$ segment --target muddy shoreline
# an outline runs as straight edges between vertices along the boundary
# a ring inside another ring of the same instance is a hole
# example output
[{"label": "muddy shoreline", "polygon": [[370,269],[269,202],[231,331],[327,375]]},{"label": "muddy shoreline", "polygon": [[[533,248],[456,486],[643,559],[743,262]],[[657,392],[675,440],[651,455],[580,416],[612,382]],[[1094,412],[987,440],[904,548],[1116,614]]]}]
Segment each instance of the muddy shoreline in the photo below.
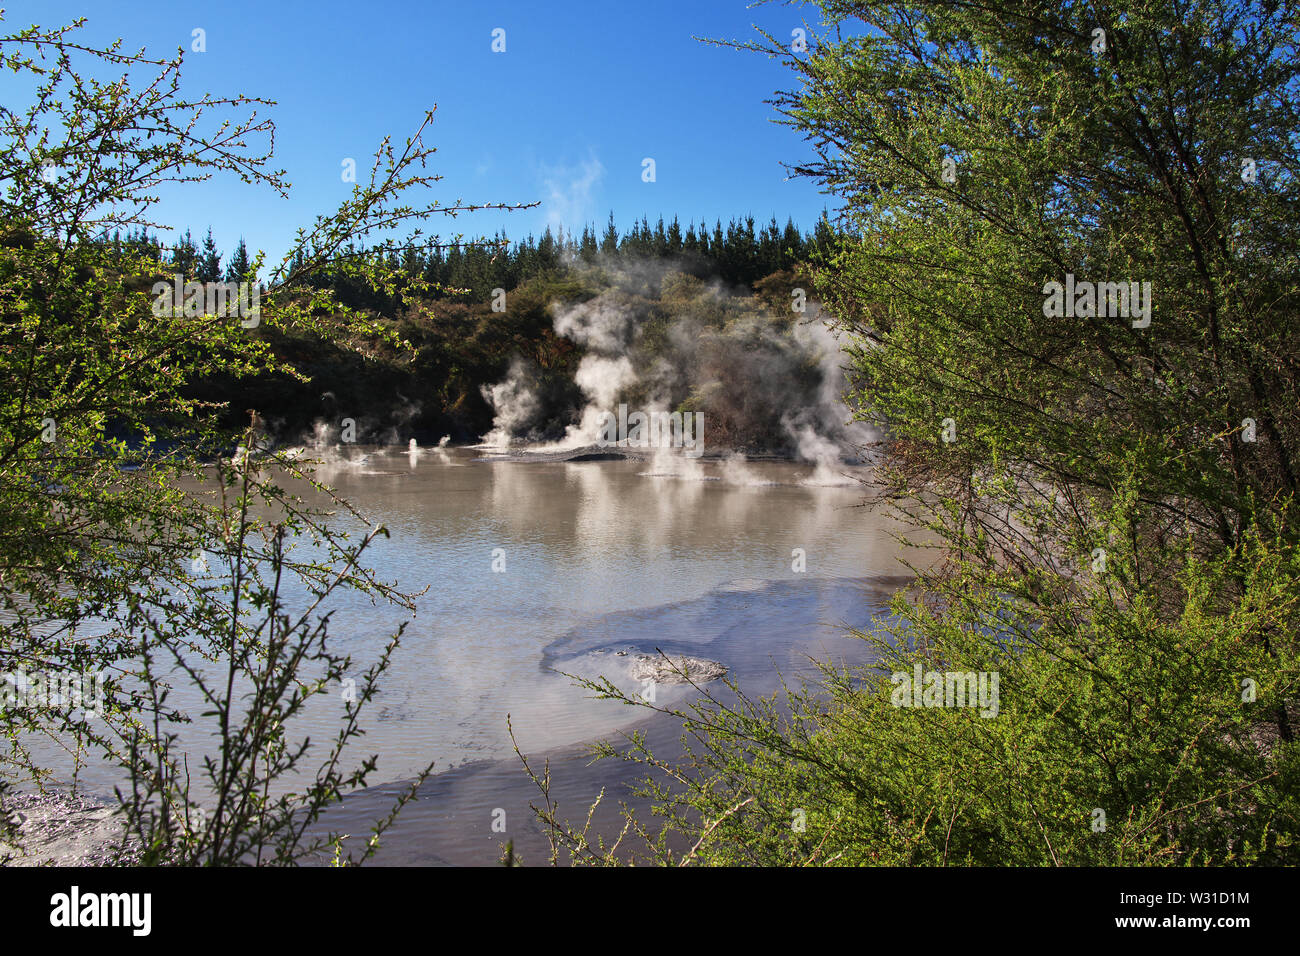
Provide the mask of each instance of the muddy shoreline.
[{"label": "muddy shoreline", "polygon": [[6,866],[97,866],[130,865],[136,858],[137,848],[129,842],[124,850],[122,846],[123,821],[119,808],[88,796],[47,792],[11,794],[6,800],[10,825],[15,826],[19,835],[18,845],[9,845],[0,837],[0,860]]}]

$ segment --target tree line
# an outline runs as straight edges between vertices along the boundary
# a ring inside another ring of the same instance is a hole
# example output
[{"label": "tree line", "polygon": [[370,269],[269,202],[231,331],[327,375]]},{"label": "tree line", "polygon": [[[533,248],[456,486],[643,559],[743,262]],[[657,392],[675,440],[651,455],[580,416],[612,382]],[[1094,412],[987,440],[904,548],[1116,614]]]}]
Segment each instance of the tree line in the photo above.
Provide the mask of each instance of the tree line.
[{"label": "tree line", "polygon": [[[668,222],[661,216],[652,226],[645,216],[621,233],[611,212],[603,231],[586,224],[580,234],[560,227],[513,241],[501,232],[483,240],[412,246],[399,250],[367,250],[364,244],[349,244],[342,253],[351,257],[374,256],[381,267],[405,277],[422,279],[433,299],[464,297],[483,300],[496,288],[510,290],[535,277],[559,274],[575,263],[614,265],[641,260],[677,260],[684,272],[717,277],[730,284],[748,286],[772,274],[805,262],[816,252],[830,250],[838,231],[825,210],[811,231],[801,232],[790,217],[782,227],[774,217],[760,227],[753,216],[731,218],[725,226],[719,218],[711,226],[689,222],[684,229],[676,215]],[[251,262],[244,238],[224,261],[209,230],[201,242],[196,243],[189,228],[170,246],[143,228],[104,234],[100,239],[118,251],[129,251],[159,263],[164,268],[201,281],[238,281],[248,277]],[[311,268],[306,251],[300,250],[288,260],[288,272],[300,274],[303,285],[332,289],[355,307],[389,312],[400,304],[373,284],[365,285],[337,271]]]}]

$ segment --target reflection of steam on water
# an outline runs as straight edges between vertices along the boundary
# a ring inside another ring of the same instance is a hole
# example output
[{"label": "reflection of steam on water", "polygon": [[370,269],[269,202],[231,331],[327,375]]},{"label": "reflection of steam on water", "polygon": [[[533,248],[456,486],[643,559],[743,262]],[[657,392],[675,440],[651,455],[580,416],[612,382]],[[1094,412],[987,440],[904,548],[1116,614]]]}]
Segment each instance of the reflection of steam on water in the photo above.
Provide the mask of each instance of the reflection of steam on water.
[{"label": "reflection of steam on water", "polygon": [[728,485],[747,487],[770,487],[780,484],[775,481],[757,477],[753,469],[747,466],[747,459],[743,454],[734,453],[727,456],[720,465],[721,479]]},{"label": "reflection of steam on water", "polygon": [[829,487],[848,486],[860,483],[859,479],[853,478],[835,470],[831,464],[825,461],[818,461],[812,475],[802,479],[799,483],[806,486],[817,487]]},{"label": "reflection of steam on water", "polygon": [[721,480],[719,476],[707,475],[701,461],[697,458],[693,458],[680,453],[675,449],[667,447],[656,447],[648,471],[639,473],[646,477],[669,477],[683,480],[698,481],[716,481]]},{"label": "reflection of steam on water", "polygon": [[408,441],[408,449],[407,453],[410,466],[414,469],[421,457],[431,454],[437,458],[441,464],[451,464],[451,459],[446,449],[450,441],[450,436],[443,436],[436,447],[430,448],[420,448],[416,439],[412,438]]},{"label": "reflection of steam on water", "polygon": [[[411,473],[406,470],[392,470],[386,466],[399,457],[405,457],[412,471],[424,452],[412,440],[404,454],[400,449],[375,446],[359,446],[353,443],[323,444],[319,447],[297,446],[286,448],[280,455],[307,471],[316,479],[328,483],[342,476],[396,476]],[[446,453],[439,449],[432,449],[440,458],[449,463]]]}]

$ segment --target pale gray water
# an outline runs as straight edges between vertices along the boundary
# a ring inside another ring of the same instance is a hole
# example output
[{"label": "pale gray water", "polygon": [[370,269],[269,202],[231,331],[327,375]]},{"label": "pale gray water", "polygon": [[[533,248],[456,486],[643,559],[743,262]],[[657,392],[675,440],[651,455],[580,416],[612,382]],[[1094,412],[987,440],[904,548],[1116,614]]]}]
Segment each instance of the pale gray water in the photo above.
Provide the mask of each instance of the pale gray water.
[{"label": "pale gray water", "polygon": [[[652,649],[655,641],[694,644],[755,605],[755,597],[702,608],[690,618],[663,613],[721,590],[743,596],[760,593],[768,582],[784,580],[817,590],[817,580],[899,574],[896,545],[882,517],[858,506],[865,496],[861,485],[806,487],[798,484],[813,468],[785,463],[748,464],[742,477],[761,484],[742,486],[718,480],[645,476],[645,462],[475,463],[471,449],[428,453],[414,460],[404,453],[373,455],[368,467],[331,469],[328,480],[392,530],[370,557],[380,573],[414,589],[431,585],[410,628],[367,743],[387,758],[388,777],[406,777],[430,754],[443,766],[511,753],[504,731],[505,713],[512,713],[520,745],[530,748],[565,745],[589,739],[636,715],[608,702],[589,701],[568,679],[547,672],[548,650],[581,632],[591,647]],[[339,608],[334,631],[377,641],[401,616],[377,612],[367,603]],[[835,643],[848,608],[829,601],[808,616],[802,639]],[[592,674],[601,669],[617,681],[625,661],[588,656],[565,658],[563,670]],[[791,571],[793,548],[806,552],[807,572]],[[505,572],[493,572],[493,550],[504,551]],[[702,463],[703,478],[719,476],[722,464]],[[766,657],[763,641],[755,640],[747,652]],[[780,620],[783,598],[766,608]]]},{"label": "pale gray water", "polygon": [[[374,784],[408,778],[432,758],[439,770],[486,760],[514,759],[505,724],[509,712],[521,747],[529,754],[559,752],[630,726],[646,714],[615,703],[595,700],[551,668],[591,676],[603,673],[631,691],[638,688],[618,650],[684,652],[720,661],[754,693],[774,690],[778,668],[788,676],[812,673],[806,655],[860,661],[862,642],[844,639],[845,626],[868,627],[902,568],[895,526],[861,504],[868,493],[859,483],[805,485],[813,466],[771,461],[737,466],[704,460],[680,477],[653,476],[646,461],[524,463],[475,461],[479,450],[348,449],[352,460],[330,463],[319,473],[369,517],[391,529],[391,539],[378,539],[368,557],[381,576],[412,592],[428,587],[368,720],[362,748],[381,756]],[[337,648],[352,652],[363,670],[407,612],[352,597],[335,603],[331,631]],[[333,695],[294,729],[318,740],[331,736],[343,709]],[[108,787],[112,777],[92,769],[82,777],[92,789]],[[679,702],[687,690],[660,687],[659,704]],[[792,571],[792,549],[804,549],[806,572]],[[185,732],[192,753],[205,750],[204,736]]]}]

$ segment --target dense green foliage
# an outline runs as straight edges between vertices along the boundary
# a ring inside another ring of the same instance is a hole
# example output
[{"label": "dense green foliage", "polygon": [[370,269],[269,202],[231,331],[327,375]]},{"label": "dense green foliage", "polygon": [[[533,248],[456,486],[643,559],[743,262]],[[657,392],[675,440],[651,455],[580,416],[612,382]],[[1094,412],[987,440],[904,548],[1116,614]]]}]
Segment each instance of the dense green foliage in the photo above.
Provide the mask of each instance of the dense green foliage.
[{"label": "dense green foliage", "polygon": [[[457,441],[476,441],[492,427],[493,411],[482,390],[504,380],[514,362],[524,361],[544,385],[532,438],[556,439],[579,417],[582,399],[573,377],[584,350],[554,331],[554,311],[616,289],[627,295],[621,304],[648,333],[647,349],[659,335],[657,358],[665,324],[688,313],[717,331],[740,316],[791,318],[790,295],[805,262],[833,247],[837,237],[825,217],[805,236],[790,222],[756,229],[753,218],[703,226],[640,222],[621,235],[611,216],[598,244],[590,227],[579,237],[549,231],[513,244],[500,235],[488,242],[368,249],[362,244],[345,246],[340,255],[366,262],[383,280],[305,265],[302,249],[289,256],[288,270],[300,287],[327,291],[343,306],[366,315],[389,334],[342,339],[335,335],[267,328],[257,335],[276,357],[290,361],[298,373],[226,374],[217,369],[195,376],[186,394],[226,408],[221,421],[236,428],[247,405],[259,408],[276,434],[291,442],[311,435],[314,424],[351,417],[358,423],[359,441],[436,443],[444,434]],[[222,277],[221,258],[206,239],[200,251],[188,231],[169,249],[141,228],[104,235],[104,244],[155,262],[159,270],[205,281]],[[721,407],[708,409],[726,430],[724,444],[764,451],[786,451],[777,413],[750,416],[745,425]],[[223,273],[226,280],[244,277],[249,267],[242,240]],[[508,308],[493,310],[496,289],[505,291]],[[789,335],[789,321],[775,322],[776,334]]]},{"label": "dense green foliage", "polygon": [[[804,84],[780,99],[785,116],[816,145],[819,158],[804,169],[844,197],[851,240],[818,270],[818,289],[852,336],[859,412],[890,434],[877,499],[933,531],[937,544],[876,634],[880,670],[828,676],[831,701],[799,689],[781,701],[707,701],[688,717],[693,756],[655,796],[699,861],[715,863],[1128,864],[1296,863],[1300,812],[1299,708],[1300,554],[1296,506],[1300,384],[1300,169],[1297,165],[1300,11],[1294,3],[1143,0],[1116,6],[827,1],[821,6],[832,25],[805,56],[787,57]],[[895,707],[892,674],[925,671],[998,673],[1001,705],[995,717],[967,707]],[[1049,282],[1151,282],[1150,317],[1054,310]]]},{"label": "dense green foliage", "polygon": [[[203,124],[252,100],[178,97],[178,62],[79,48],[62,29],[0,37],[1,63],[35,82],[36,99],[25,113],[0,106],[6,141],[0,160],[0,530],[0,669],[110,674],[103,720],[52,708],[4,708],[1,781],[50,777],[28,743],[43,735],[85,759],[115,760],[131,782],[121,797],[137,849],[147,861],[291,862],[331,846],[304,829],[375,766],[343,767],[339,759],[397,639],[367,669],[330,649],[319,607],[340,586],[409,603],[363,570],[362,549],[381,529],[324,518],[281,486],[309,480],[291,459],[231,452],[244,403],[291,430],[342,408],[372,410],[371,438],[398,424],[422,439],[482,434],[492,418],[481,391],[523,360],[547,397],[534,428],[548,436],[572,420],[577,347],[555,331],[555,304],[608,301],[636,316],[642,365],[672,346],[667,323],[690,315],[713,393],[674,392],[673,405],[707,407],[728,443],[757,440],[751,421],[728,420],[719,396],[745,356],[795,333],[788,305],[800,263],[812,260],[820,298],[849,335],[858,413],[886,433],[875,500],[931,532],[916,578],[870,635],[879,665],[766,701],[716,691],[686,712],[689,759],[666,767],[638,739],[605,755],[646,764],[662,830],[630,818],[651,859],[720,864],[1189,864],[1297,862],[1300,595],[1297,259],[1300,8],[1292,2],[1134,0],[1119,11],[1077,5],[825,0],[826,31],[805,53],[758,45],[788,60],[802,83],[777,102],[819,157],[802,168],[845,201],[845,221],[804,238],[793,228],[639,226],[507,245],[369,242],[374,229],[450,210],[403,205],[403,190],[425,184],[421,138],[378,149],[371,177],[270,270],[242,244],[225,266],[210,240],[159,250],[146,214],[160,185],[229,172],[279,191],[284,181],[244,144],[270,132],[264,121]],[[152,307],[151,287],[176,270],[202,281],[264,279],[260,324]],[[998,675],[997,707],[899,706],[895,677],[923,671]],[[1052,308],[1051,283],[1150,283],[1149,314]],[[362,678],[323,754],[291,736],[286,722],[352,673]],[[610,862],[621,854],[562,823],[549,802],[540,810],[557,844],[582,861]],[[210,720],[220,750],[191,768],[168,727],[185,719]],[[170,707],[163,674],[193,682],[212,709],[189,716]],[[108,84],[87,80],[80,58],[124,72]],[[771,399],[799,402],[800,375]],[[509,309],[492,311],[494,289],[508,290]],[[745,294],[715,295],[715,275]]]},{"label": "dense green foliage", "polygon": [[[271,139],[273,124],[255,117],[260,102],[242,96],[186,98],[180,93],[180,57],[166,61],[78,43],[76,26],[49,30],[33,27],[0,38],[0,62],[35,89],[27,107],[0,106],[0,382],[0,691],[0,843],[11,844],[12,820],[3,801],[13,783],[75,788],[78,770],[93,760],[115,764],[129,853],[141,861],[197,863],[294,862],[338,846],[332,835],[307,829],[345,792],[364,784],[376,761],[342,759],[401,633],[364,662],[331,649],[324,605],[332,593],[350,588],[409,607],[412,601],[368,573],[360,555],[382,531],[313,482],[299,462],[247,453],[211,405],[195,398],[191,385],[207,377],[303,376],[268,346],[268,336],[312,336],[344,343],[394,340],[391,332],[302,277],[306,271],[386,287],[385,272],[342,251],[382,229],[469,207],[410,206],[401,197],[436,178],[419,172],[429,153],[418,132],[399,150],[386,141],[377,149],[369,179],[358,183],[336,212],[302,232],[292,254],[297,271],[282,262],[253,315],[226,307],[160,306],[156,285],[171,278],[144,243],[103,241],[112,232],[146,236],[160,188],[225,174],[282,195],[287,185],[256,146]],[[294,718],[323,695],[337,702],[337,736],[312,743],[289,729]],[[194,721],[210,732],[214,750],[191,757],[175,731]],[[193,275],[214,280],[219,264],[211,242],[192,259]],[[182,713],[171,694],[180,682],[202,710]],[[252,278],[263,263],[235,254],[236,279]],[[241,440],[250,447],[261,437],[245,420]]]}]

